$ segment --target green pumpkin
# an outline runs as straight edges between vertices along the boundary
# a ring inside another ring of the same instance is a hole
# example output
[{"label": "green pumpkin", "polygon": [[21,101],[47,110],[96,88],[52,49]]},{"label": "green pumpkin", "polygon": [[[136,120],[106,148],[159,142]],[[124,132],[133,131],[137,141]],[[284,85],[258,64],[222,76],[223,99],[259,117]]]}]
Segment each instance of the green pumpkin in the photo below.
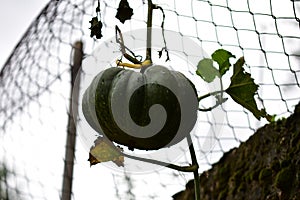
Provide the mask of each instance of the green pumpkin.
[{"label": "green pumpkin", "polygon": [[86,119],[92,128],[112,141],[126,146],[130,149],[155,150],[165,147],[169,147],[179,142],[189,134],[193,128],[197,119],[197,111],[198,107],[197,94],[195,87],[182,73],[176,71],[172,71],[162,66],[155,65],[145,69],[143,73],[116,67],[106,69],[98,74],[87,89],[84,94],[82,102],[83,113]]}]

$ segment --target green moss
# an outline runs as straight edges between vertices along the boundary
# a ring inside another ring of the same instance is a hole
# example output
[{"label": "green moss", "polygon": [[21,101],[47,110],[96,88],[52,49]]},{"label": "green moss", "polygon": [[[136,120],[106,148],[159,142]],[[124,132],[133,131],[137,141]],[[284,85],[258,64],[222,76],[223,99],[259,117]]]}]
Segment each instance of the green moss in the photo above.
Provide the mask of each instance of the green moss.
[{"label": "green moss", "polygon": [[261,170],[259,174],[259,182],[262,183],[271,183],[272,181],[272,170],[268,168],[265,168]]},{"label": "green moss", "polygon": [[242,191],[242,193],[246,192],[246,187],[247,189],[246,184],[245,182],[242,182],[239,187],[238,186],[237,192],[241,193]]},{"label": "green moss", "polygon": [[241,185],[243,178],[244,171],[243,170],[239,170],[237,171],[231,176],[229,180],[229,184],[230,190],[228,192],[229,195],[233,195],[233,197],[236,193],[239,186]]},{"label": "green moss", "polygon": [[298,152],[300,149],[300,142],[298,142],[297,147]]},{"label": "green moss", "polygon": [[290,192],[288,191],[292,188],[295,176],[294,171],[291,167],[288,167],[283,169],[276,175],[275,182],[275,186],[279,189],[284,192]]},{"label": "green moss", "polygon": [[218,196],[218,200],[225,200],[227,196],[228,191],[229,190],[225,189],[224,190],[220,192]]},{"label": "green moss", "polygon": [[271,169],[276,172],[279,172],[280,170],[280,163],[278,159],[276,158],[272,161],[271,165]]},{"label": "green moss", "polygon": [[297,145],[299,143],[300,139],[300,132],[297,132],[293,134],[292,145],[291,143],[292,147],[293,147]]},{"label": "green moss", "polygon": [[281,167],[282,169],[290,166],[291,164],[291,160],[289,159],[285,160],[284,159],[281,163]]},{"label": "green moss", "polygon": [[247,172],[244,177],[245,181],[248,183],[250,183],[252,180],[251,173],[249,172]]},{"label": "green moss", "polygon": [[276,125],[283,126],[284,126],[287,120],[287,118],[283,117],[279,118],[276,122]]},{"label": "green moss", "polygon": [[285,126],[286,122],[287,119],[285,118],[282,118],[278,119],[278,120],[274,122],[274,130],[277,131],[281,131],[284,126]]},{"label": "green moss", "polygon": [[300,113],[300,105],[298,104],[295,108],[294,112],[295,114]]},{"label": "green moss", "polygon": [[261,170],[258,169],[254,170],[252,173],[251,171],[250,178],[252,181],[257,181],[258,179],[258,178],[260,171]]},{"label": "green moss", "polygon": [[236,187],[238,184],[239,186],[242,180],[243,174],[244,174],[243,170],[240,170],[236,172],[233,176],[233,177]]},{"label": "green moss", "polygon": [[219,189],[221,189],[221,190],[225,187],[226,187],[231,174],[230,171],[230,167],[227,165],[224,166],[218,170],[218,176],[217,174],[219,182],[220,186],[219,184]]}]

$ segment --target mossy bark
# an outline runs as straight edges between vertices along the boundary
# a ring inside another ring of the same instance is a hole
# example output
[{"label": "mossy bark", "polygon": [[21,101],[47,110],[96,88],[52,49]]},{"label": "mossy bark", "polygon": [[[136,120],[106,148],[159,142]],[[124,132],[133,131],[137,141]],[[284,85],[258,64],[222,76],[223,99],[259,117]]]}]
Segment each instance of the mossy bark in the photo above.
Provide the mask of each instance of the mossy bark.
[{"label": "mossy bark", "polygon": [[[245,199],[254,200],[258,199],[279,200],[300,199],[300,103],[295,109],[294,114],[287,118],[268,124],[261,128],[245,142],[241,144],[238,148],[233,149],[223,155],[219,162],[213,165],[211,169],[203,173],[200,177],[200,188],[201,200],[236,200]],[[192,200],[194,195],[193,179],[187,183],[185,190],[173,195],[173,200]]]}]

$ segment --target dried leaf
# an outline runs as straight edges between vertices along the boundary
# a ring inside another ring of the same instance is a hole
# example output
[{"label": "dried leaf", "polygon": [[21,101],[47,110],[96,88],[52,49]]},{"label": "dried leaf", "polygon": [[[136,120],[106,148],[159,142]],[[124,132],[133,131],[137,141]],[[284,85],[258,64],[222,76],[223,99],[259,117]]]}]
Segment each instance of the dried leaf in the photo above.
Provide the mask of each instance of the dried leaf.
[{"label": "dried leaf", "polygon": [[128,0],[121,0],[119,4],[119,6],[117,10],[116,18],[120,20],[120,22],[124,23],[126,20],[130,20],[132,15],[133,15],[133,9],[130,7],[128,2],[126,1]]},{"label": "dried leaf", "polygon": [[116,147],[112,142],[107,139],[103,137],[98,137],[94,142],[94,146],[90,148],[89,157],[88,161],[89,161],[91,166],[102,162],[106,162],[110,161],[114,162],[117,166],[124,166],[124,157],[121,152],[124,150],[118,146]]},{"label": "dried leaf", "polygon": [[102,23],[100,20],[99,22],[97,17],[93,17],[91,21],[88,22],[91,23],[91,27],[89,28],[91,31],[90,37],[96,36],[97,39],[99,39],[103,37],[101,30],[102,28]]},{"label": "dried leaf", "polygon": [[159,50],[161,51],[158,51],[159,58],[161,58],[162,54],[162,51],[164,50]]}]

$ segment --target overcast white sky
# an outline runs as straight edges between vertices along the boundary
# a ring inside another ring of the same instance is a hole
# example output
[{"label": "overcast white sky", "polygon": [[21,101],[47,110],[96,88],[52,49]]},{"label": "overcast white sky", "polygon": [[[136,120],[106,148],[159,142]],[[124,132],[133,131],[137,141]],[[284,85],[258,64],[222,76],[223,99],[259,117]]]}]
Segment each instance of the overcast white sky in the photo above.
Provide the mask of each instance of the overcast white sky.
[{"label": "overcast white sky", "polygon": [[42,8],[46,5],[49,0],[0,0],[0,25],[1,29],[0,46],[0,66],[2,67],[5,62],[15,46],[21,38],[32,21],[38,15]]}]

